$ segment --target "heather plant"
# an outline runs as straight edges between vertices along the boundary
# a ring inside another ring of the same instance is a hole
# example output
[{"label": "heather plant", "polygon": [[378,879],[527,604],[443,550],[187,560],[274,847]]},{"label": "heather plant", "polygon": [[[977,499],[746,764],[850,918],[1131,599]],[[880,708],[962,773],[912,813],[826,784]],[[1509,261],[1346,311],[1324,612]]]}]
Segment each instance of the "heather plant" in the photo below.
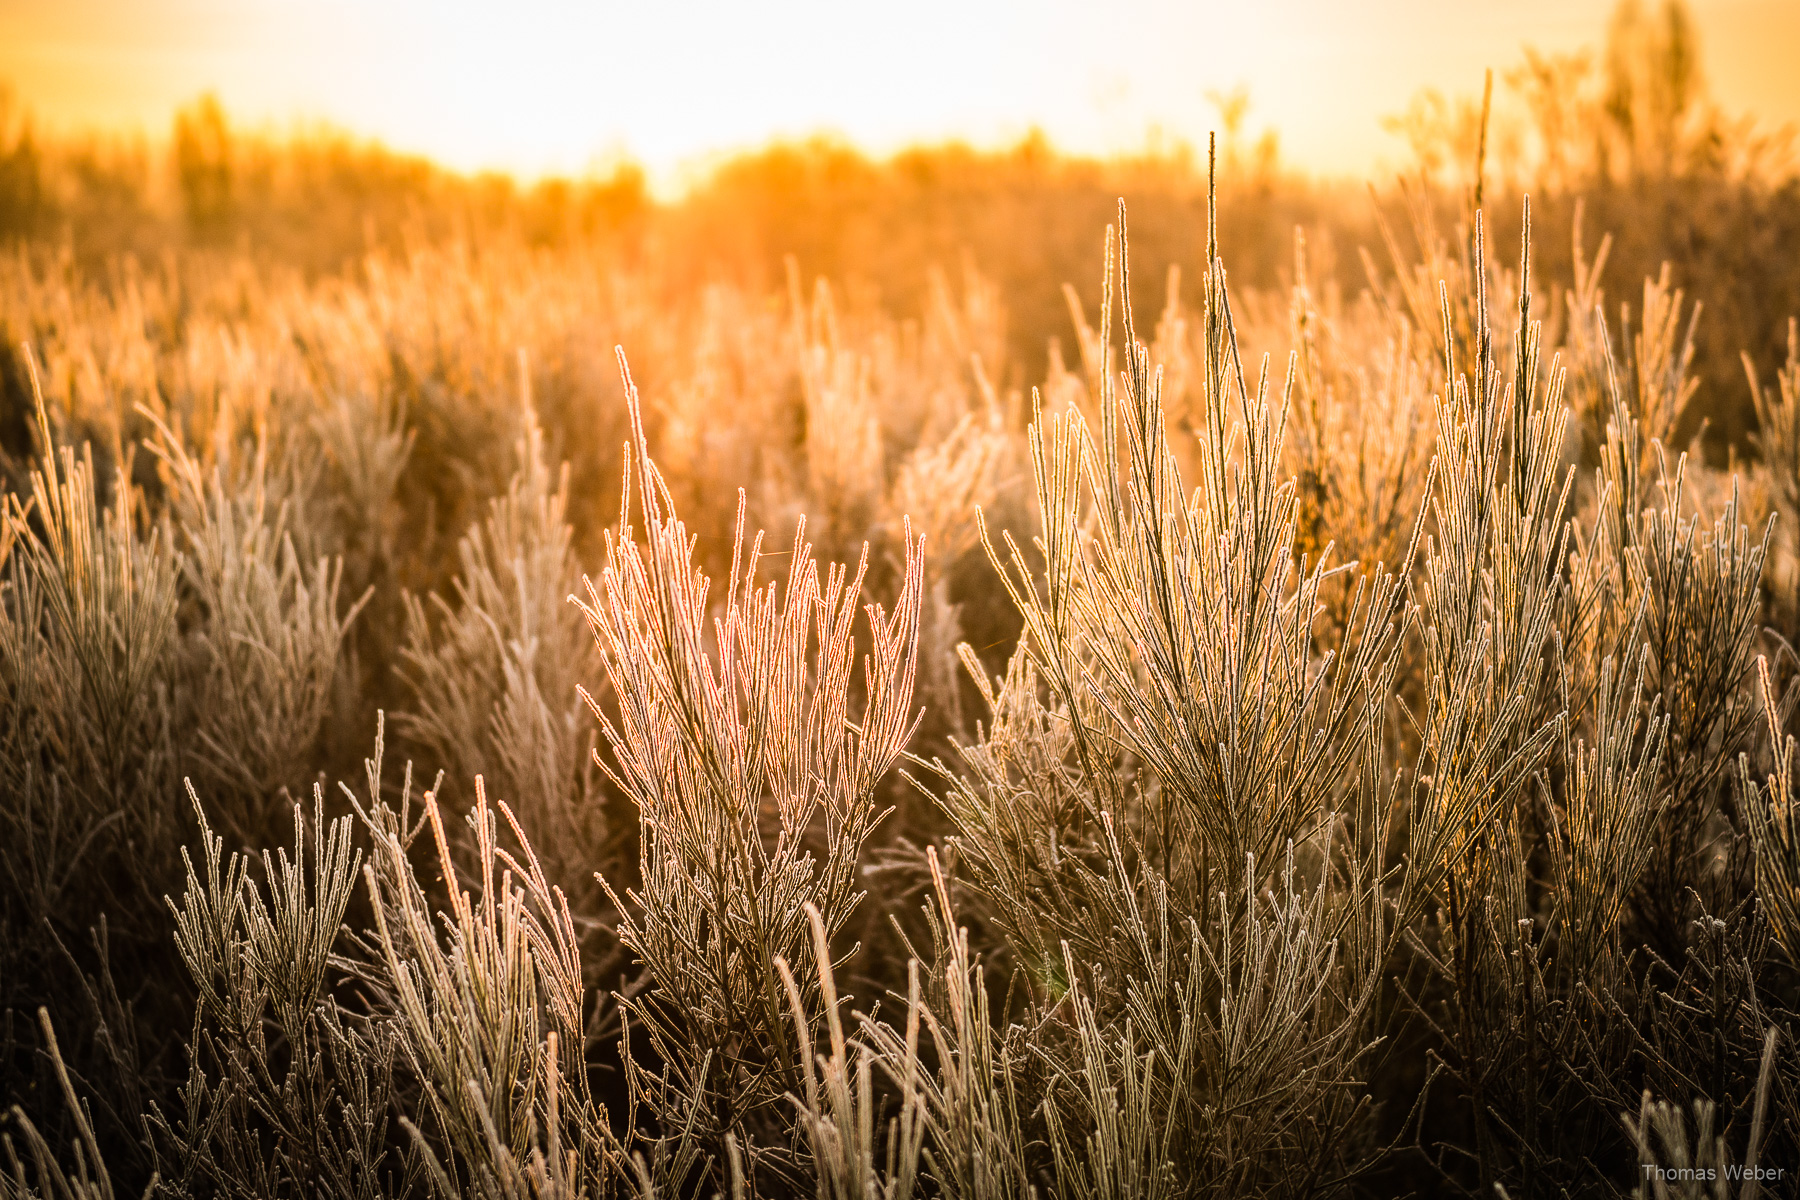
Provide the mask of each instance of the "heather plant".
[{"label": "heather plant", "polygon": [[569,598],[579,576],[568,521],[569,471],[551,472],[528,391],[522,398],[523,426],[517,448],[518,471],[504,495],[490,503],[488,514],[457,546],[461,565],[453,603],[435,594],[424,600],[407,597],[407,638],[400,668],[416,698],[417,712],[402,714],[396,724],[455,780],[484,779],[490,793],[506,798],[529,828],[559,831],[549,858],[551,875],[577,891],[606,854],[605,796],[593,761],[597,737],[576,689],[589,680],[583,669],[588,633]]},{"label": "heather plant", "polygon": [[[1713,1097],[1723,1114],[1743,1103],[1753,1082],[1745,1073],[1771,1022],[1765,961],[1745,909],[1742,832],[1720,806],[1728,765],[1750,732],[1748,677],[1757,637],[1764,543],[1752,541],[1733,490],[1710,521],[1696,508],[1683,457],[1672,464],[1647,427],[1672,437],[1687,387],[1676,322],[1680,298],[1666,295],[1666,278],[1645,291],[1658,333],[1635,340],[1639,364],[1623,386],[1597,313],[1590,347],[1599,346],[1610,409],[1593,488],[1576,518],[1570,502],[1575,473],[1560,448],[1562,371],[1553,363],[1539,402],[1538,334],[1525,322],[1531,292],[1522,285],[1513,385],[1504,392],[1491,365],[1489,390],[1466,418],[1491,432],[1470,462],[1486,464],[1467,512],[1494,525],[1482,587],[1508,589],[1481,608],[1493,614],[1492,646],[1509,657],[1515,681],[1499,694],[1518,710],[1514,755],[1534,755],[1452,873],[1426,960],[1442,980],[1442,1006],[1426,1016],[1443,1046],[1445,1079],[1467,1098],[1473,1144],[1463,1148],[1478,1179],[1530,1191],[1545,1186],[1619,1187],[1617,1112],[1635,1102],[1631,1079],[1662,1094]],[[1702,1024],[1715,1032],[1710,1054],[1696,1035]]]},{"label": "heather plant", "polygon": [[623,1000],[625,1028],[662,1067],[641,1065],[627,1041],[625,1067],[664,1131],[691,1129],[712,1146],[731,1136],[753,1175],[782,1174],[783,1095],[801,1090],[795,1034],[822,1021],[820,986],[807,975],[791,994],[776,963],[797,960],[809,941],[807,906],[817,913],[826,940],[841,931],[859,901],[858,854],[882,816],[876,787],[906,745],[918,719],[912,705],[922,578],[918,548],[908,533],[906,569],[894,613],[869,605],[869,641],[860,703],[853,702],[854,621],[867,563],[819,572],[801,526],[794,535],[784,584],[761,580],[762,535],[747,541],[741,517],[721,611],[708,631],[707,578],[693,566],[693,550],[637,424],[635,491],[647,541],[631,537],[629,496],[605,567],[583,604],[619,707],[616,719],[594,706],[614,761],[609,773],[640,812],[639,886],[622,893],[606,885],[619,915],[619,936],[654,984]]},{"label": "heather plant", "polygon": [[[1754,541],[1743,520],[1736,484],[1709,522],[1690,497],[1685,455],[1670,465],[1660,444],[1645,445],[1638,412],[1658,415],[1641,386],[1635,413],[1617,403],[1603,467],[1615,525],[1606,536],[1615,564],[1612,588],[1626,607],[1643,607],[1652,679],[1669,719],[1669,745],[1661,788],[1667,800],[1639,909],[1652,943],[1666,946],[1686,893],[1694,890],[1713,906],[1735,902],[1732,879],[1711,877],[1721,831],[1714,819],[1732,760],[1753,728],[1757,711],[1747,684],[1760,630],[1761,581],[1773,525]],[[1653,494],[1642,466],[1630,460],[1655,454],[1660,478]],[[1671,406],[1680,389],[1679,374],[1669,373],[1667,385],[1654,390]]]},{"label": "heather plant", "polygon": [[1759,426],[1758,445],[1771,502],[1779,518],[1771,551],[1767,592],[1773,618],[1790,643],[1800,640],[1800,602],[1793,598],[1800,594],[1800,324],[1789,320],[1786,362],[1773,389],[1764,386],[1747,351],[1743,361],[1749,378]]},{"label": "heather plant", "polygon": [[[167,936],[159,921],[146,920],[178,841],[161,789],[174,782],[179,662],[176,616],[179,567],[165,532],[144,518],[135,488],[116,480],[110,504],[98,490],[94,455],[54,443],[41,391],[34,389],[39,450],[29,496],[6,495],[9,554],[0,590],[0,779],[6,800],[0,811],[0,1003],[8,1013],[2,1074],[37,1082],[35,1096],[57,1096],[55,1076],[12,1031],[14,1022],[55,1001],[57,1014],[81,1012],[87,1036],[68,1043],[74,1070],[103,1076],[114,1084],[84,1121],[89,1134],[111,1141],[132,1125],[153,1080],[157,1041],[142,1040],[106,968],[114,943],[128,955]],[[33,1109],[48,1137],[66,1136],[57,1105]],[[24,1084],[7,1089],[14,1104],[27,1097]],[[150,954],[152,971],[167,965],[167,955]]]},{"label": "heather plant", "polygon": [[[532,1172],[585,1182],[603,1177],[614,1160],[580,1066],[588,1010],[577,936],[566,900],[548,880],[521,836],[525,864],[497,849],[497,818],[479,787],[470,821],[476,844],[476,887],[462,891],[435,794],[423,797],[438,867],[450,889],[448,910],[433,911],[406,857],[405,795],[398,814],[374,798],[361,814],[374,840],[376,859],[365,873],[376,926],[372,940],[403,1052],[420,1091],[419,1122],[406,1124],[439,1196],[518,1194]],[[378,763],[371,763],[372,794],[378,787]],[[501,809],[516,833],[516,820]],[[563,1092],[565,1072],[573,1085]]]},{"label": "heather plant", "polygon": [[1758,893],[1771,929],[1791,962],[1800,963],[1800,823],[1800,812],[1795,812],[1793,770],[1795,741],[1784,729],[1781,710],[1773,692],[1767,660],[1759,660],[1758,684],[1764,715],[1768,725],[1775,764],[1773,772],[1760,782],[1754,777],[1746,755],[1739,761],[1739,793],[1749,829],[1758,873]]},{"label": "heather plant", "polygon": [[896,1160],[914,1146],[914,1131],[922,1127],[926,1136],[917,1149],[920,1176],[940,1195],[966,1200],[1009,1200],[1034,1195],[1033,1146],[1027,1135],[1030,1105],[1021,1092],[1024,1071],[1022,1029],[1016,1024],[1000,1028],[1005,1012],[996,1012],[987,990],[984,966],[972,948],[969,927],[960,924],[934,847],[925,853],[931,891],[922,911],[933,941],[929,968],[916,954],[910,957],[904,1030],[866,1018],[861,1024],[865,1043],[879,1053],[884,1069],[902,1086],[905,1112],[888,1135]]},{"label": "heather plant", "polygon": [[171,540],[177,542],[191,617],[188,653],[195,678],[183,684],[193,706],[195,749],[189,754],[198,775],[243,800],[226,810],[240,840],[263,834],[261,818],[268,799],[299,785],[313,760],[321,728],[329,715],[349,629],[368,595],[348,607],[339,603],[342,561],[325,557],[303,564],[296,549],[281,481],[270,487],[266,457],[256,453],[240,478],[228,484],[220,464],[209,475],[168,426],[160,426],[153,448],[168,472]]},{"label": "heather plant", "polygon": [[[29,502],[10,496],[8,518],[27,562],[33,591],[23,612],[32,615],[41,604],[42,621],[18,620],[11,637],[37,642],[8,657],[19,673],[14,685],[21,716],[67,721],[52,737],[69,747],[67,762],[100,808],[129,808],[132,788],[146,767],[144,752],[159,742],[151,730],[158,717],[153,692],[168,664],[176,593],[173,557],[160,530],[143,528],[131,487],[116,487],[114,502],[103,509],[97,492],[91,447],[78,457],[72,448],[54,446],[40,390],[37,397],[37,433],[43,450],[39,469],[33,472]],[[38,700],[50,686],[64,692],[45,703]],[[55,666],[39,675],[46,654],[56,656]]]},{"label": "heather plant", "polygon": [[390,1023],[340,1009],[330,987],[342,919],[352,895],[362,852],[352,849],[352,819],[324,820],[323,788],[317,788],[310,823],[301,805],[294,805],[294,852],[262,853],[260,887],[248,860],[235,852],[225,861],[223,840],[211,830],[198,794],[189,790],[200,827],[200,865],[183,849],[187,880],[181,903],[168,902],[175,916],[176,943],[198,993],[187,1075],[171,1113],[153,1105],[146,1118],[165,1172],[161,1185],[169,1195],[274,1196],[313,1194],[371,1197],[391,1195],[419,1167],[393,1153],[390,1143],[398,1040]]},{"label": "heather plant", "polygon": [[[814,1055],[815,1023],[808,1019],[806,1000],[784,958],[774,960],[790,1003],[804,1089],[794,1097],[798,1131],[809,1156],[818,1194],[836,1200],[902,1200],[914,1194],[926,1129],[925,1102],[917,1086],[920,1013],[916,963],[912,966],[905,1040],[897,1048],[875,1036],[853,1048],[846,1038],[837,990],[830,966],[832,957],[822,914],[809,904],[804,908],[811,932],[813,956],[819,967],[819,1005],[824,1015],[825,1049]],[[890,1067],[904,1090],[900,1114],[880,1129],[873,1076],[878,1062]],[[885,1150],[885,1169],[878,1168]]]},{"label": "heather plant", "polygon": [[[1518,278],[1518,323],[1510,372],[1499,366],[1493,341],[1477,333],[1470,373],[1458,375],[1455,339],[1445,337],[1432,543],[1422,583],[1424,709],[1419,784],[1469,815],[1447,826],[1446,868],[1433,889],[1429,916],[1413,944],[1439,986],[1440,1003],[1423,1005],[1422,1016],[1442,1042],[1442,1071],[1469,1104],[1474,1145],[1463,1147],[1482,1186],[1537,1180],[1558,1137],[1604,1143],[1606,1131],[1567,1123],[1565,1081],[1542,1073],[1538,1040],[1548,1027],[1567,1040],[1568,994],[1607,966],[1602,952],[1649,849],[1649,785],[1661,756],[1661,735],[1635,647],[1603,646],[1592,694],[1580,694],[1598,719],[1577,725],[1568,672],[1557,658],[1568,587],[1561,570],[1572,550],[1568,508],[1574,477],[1560,446],[1567,423],[1559,364],[1544,379],[1538,359],[1540,329],[1530,322],[1528,242]],[[1473,307],[1478,329],[1486,327],[1489,285],[1479,222],[1474,233]],[[1547,856],[1533,841],[1548,834],[1554,873],[1549,888],[1534,882],[1529,864]],[[1554,762],[1567,791],[1545,795]],[[1546,803],[1547,820],[1532,814],[1535,802]],[[1444,328],[1454,328],[1446,292]]]},{"label": "heather plant", "polygon": [[[1030,441],[1040,512],[1041,574],[1010,537],[991,548],[1027,630],[984,732],[946,793],[958,862],[1006,938],[1026,984],[1049,1170],[1069,1194],[1259,1194],[1342,1171],[1359,1107],[1349,1088],[1376,1018],[1391,915],[1382,888],[1401,884],[1382,834],[1381,735],[1407,609],[1398,576],[1383,569],[1350,602],[1343,655],[1317,653],[1313,632],[1326,563],[1295,557],[1295,485],[1279,477],[1288,392],[1277,405],[1264,372],[1252,390],[1240,360],[1222,266],[1213,259],[1204,290],[1198,412],[1200,482],[1188,492],[1173,450],[1148,347],[1134,336],[1122,225],[1116,292],[1125,336],[1125,369],[1098,371],[1098,437],[1078,407],[1040,417]],[[1110,335],[1115,260],[1110,246],[1099,344]]]}]

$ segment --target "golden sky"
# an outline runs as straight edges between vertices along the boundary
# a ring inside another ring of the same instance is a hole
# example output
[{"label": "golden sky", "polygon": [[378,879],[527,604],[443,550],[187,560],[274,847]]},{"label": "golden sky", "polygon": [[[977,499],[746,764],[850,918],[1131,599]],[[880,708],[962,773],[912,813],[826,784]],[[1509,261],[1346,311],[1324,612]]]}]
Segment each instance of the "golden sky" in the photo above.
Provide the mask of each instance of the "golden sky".
[{"label": "golden sky", "polygon": [[[984,144],[1007,142],[1038,125],[1062,148],[1095,152],[1141,147],[1151,126],[1197,142],[1219,121],[1208,94],[1246,86],[1251,98],[1248,130],[1278,129],[1284,160],[1318,170],[1366,174],[1405,160],[1402,144],[1379,125],[1423,87],[1478,94],[1484,68],[1515,65],[1525,44],[1559,51],[1600,43],[1614,0],[1111,0],[1106,5],[1053,0],[761,1],[474,0],[0,0],[0,77],[46,126],[167,129],[173,109],[205,90],[216,90],[234,119],[255,124],[321,119],[461,167],[574,172],[624,152],[643,161],[665,183],[708,154],[820,131],[839,133],[876,152],[953,135]],[[1700,29],[1704,75],[1725,109],[1800,124],[1800,0],[1689,0]]]}]

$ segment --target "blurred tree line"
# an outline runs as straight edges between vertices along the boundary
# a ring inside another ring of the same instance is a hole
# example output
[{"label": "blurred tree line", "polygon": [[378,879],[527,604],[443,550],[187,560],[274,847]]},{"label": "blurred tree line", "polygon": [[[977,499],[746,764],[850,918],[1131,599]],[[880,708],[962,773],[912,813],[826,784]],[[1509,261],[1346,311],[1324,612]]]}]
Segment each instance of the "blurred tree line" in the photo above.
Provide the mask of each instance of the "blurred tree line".
[{"label": "blurred tree line", "polygon": [[550,179],[526,185],[498,172],[466,176],[323,124],[281,135],[235,127],[217,98],[208,93],[176,113],[168,141],[156,145],[141,137],[94,135],[52,140],[38,135],[30,115],[10,92],[0,88],[0,244],[51,245],[97,275],[123,256],[152,260],[172,251],[245,253],[261,265],[291,267],[313,276],[345,270],[373,250],[402,248],[411,240],[436,241],[509,232],[541,244],[630,231],[650,208],[642,170],[623,163],[609,175],[578,180]]}]

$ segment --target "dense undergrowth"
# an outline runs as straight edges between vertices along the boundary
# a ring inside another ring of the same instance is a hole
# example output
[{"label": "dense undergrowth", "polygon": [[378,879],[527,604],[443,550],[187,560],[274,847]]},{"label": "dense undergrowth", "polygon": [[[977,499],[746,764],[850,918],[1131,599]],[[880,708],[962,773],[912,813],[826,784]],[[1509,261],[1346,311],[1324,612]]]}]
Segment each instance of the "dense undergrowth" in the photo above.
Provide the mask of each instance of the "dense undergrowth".
[{"label": "dense undergrowth", "polygon": [[[1681,441],[1695,393],[1693,306],[1661,276],[1622,306],[1600,290],[1606,247],[1575,246],[1566,280],[1534,270],[1528,207],[1516,265],[1503,266],[1478,211],[1443,237],[1428,219],[1354,302],[1312,287],[1301,242],[1288,292],[1233,299],[1212,225],[1197,288],[1170,279],[1155,328],[1138,325],[1121,208],[1096,314],[1071,293],[1074,357],[1025,397],[990,380],[1004,334],[999,297],[974,274],[908,323],[792,281],[775,303],[723,284],[678,303],[628,273],[517,248],[371,259],[364,283],[138,274],[103,292],[26,255],[5,266],[10,389],[30,399],[29,455],[8,484],[0,599],[0,986],[7,1195],[1096,1196],[1629,1193],[1659,1167],[1800,1165],[1800,828],[1792,782],[1800,522],[1800,355],[1747,365],[1759,423],[1754,456],[1717,469]],[[593,344],[619,342],[633,363],[604,385]]]},{"label": "dense undergrowth", "polygon": [[[0,276],[0,1196],[1047,1197],[1787,1194],[1800,1168],[1800,813],[1794,805],[1800,630],[1800,368],[1792,184],[1727,159],[1749,142],[1692,110],[1674,73],[1633,93],[1534,55],[1518,78],[1544,140],[1535,202],[1446,131],[1414,128],[1422,152],[1476,155],[1465,192],[1433,179],[1362,205],[1238,160],[1225,195],[1178,157],[1105,170],[1045,153],[920,152],[877,165],[831,145],[771,150],[660,210],[628,175],[583,193],[516,193],[334,142],[290,150],[233,140],[216,109],[188,112],[177,217],[119,188],[55,189],[54,152],[0,126],[0,225],[26,235]],[[1103,267],[1058,290],[1042,277],[1098,250],[1103,196],[1144,194],[1105,234]],[[404,209],[456,227],[364,233]],[[930,270],[972,243],[992,274]],[[1713,1169],[1716,1187],[1656,1171]]]}]

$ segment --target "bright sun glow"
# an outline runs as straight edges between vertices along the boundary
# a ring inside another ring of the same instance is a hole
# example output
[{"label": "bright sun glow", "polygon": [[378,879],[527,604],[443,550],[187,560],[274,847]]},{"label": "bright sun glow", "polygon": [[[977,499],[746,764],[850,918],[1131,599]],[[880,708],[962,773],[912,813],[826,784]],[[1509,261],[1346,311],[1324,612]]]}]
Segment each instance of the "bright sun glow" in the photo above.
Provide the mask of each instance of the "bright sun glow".
[{"label": "bright sun glow", "polygon": [[[1065,149],[1098,153],[1142,146],[1150,130],[1196,141],[1219,122],[1213,95],[1248,89],[1250,134],[1278,130],[1284,159],[1313,169],[1366,173],[1403,155],[1379,123],[1424,86],[1455,94],[1479,91],[1482,70],[1516,63],[1525,44],[1558,51],[1599,42],[1614,0],[1519,0],[1473,5],[1427,0],[1298,0],[1021,4],[982,0],[917,0],[904,7],[802,1],[777,4],[517,1],[506,5],[459,0],[10,0],[0,8],[0,77],[49,125],[166,128],[172,109],[204,90],[216,90],[234,117],[260,123],[322,119],[464,168],[575,172],[624,153],[645,162],[664,183],[707,154],[829,130],[879,152],[913,141],[957,137],[992,145],[1040,126]],[[1702,0],[1695,4],[1708,80],[1724,107],[1779,121],[1800,120],[1800,79],[1785,58],[1800,39],[1800,5],[1791,0]]]}]

